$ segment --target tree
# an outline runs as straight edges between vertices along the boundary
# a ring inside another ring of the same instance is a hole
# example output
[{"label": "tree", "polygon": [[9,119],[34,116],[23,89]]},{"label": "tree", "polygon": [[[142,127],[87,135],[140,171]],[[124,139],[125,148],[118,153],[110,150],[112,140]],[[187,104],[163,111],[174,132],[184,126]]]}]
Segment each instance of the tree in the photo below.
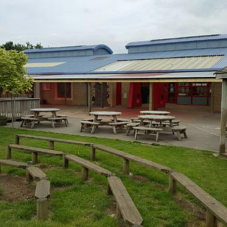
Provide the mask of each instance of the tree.
[{"label": "tree", "polygon": [[22,52],[18,52],[14,50],[7,51],[3,49],[0,48],[0,86],[3,90],[4,93],[8,92],[10,95],[11,101],[12,121],[12,125],[14,128],[15,110],[15,98],[17,94],[22,94],[32,90],[33,80],[29,75],[25,77],[26,73],[26,69],[24,66],[27,62],[27,55]]},{"label": "tree", "polygon": [[0,47],[6,50],[14,50],[19,51],[17,52],[23,51],[27,49],[40,49],[44,47],[40,44],[42,43],[37,43],[36,45],[32,45],[30,42],[26,42],[26,45],[22,44],[15,44],[11,41],[10,41],[0,46]]}]

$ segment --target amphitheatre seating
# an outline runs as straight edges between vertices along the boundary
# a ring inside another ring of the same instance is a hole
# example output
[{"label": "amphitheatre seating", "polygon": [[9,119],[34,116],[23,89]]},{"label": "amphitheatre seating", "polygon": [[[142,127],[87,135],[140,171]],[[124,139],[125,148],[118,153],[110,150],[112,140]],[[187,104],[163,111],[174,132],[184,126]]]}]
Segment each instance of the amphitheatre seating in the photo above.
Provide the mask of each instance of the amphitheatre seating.
[{"label": "amphitheatre seating", "polygon": [[137,137],[139,133],[137,132],[141,131],[145,131],[145,133],[150,134],[156,135],[156,143],[158,140],[159,136],[159,132],[163,130],[161,128],[157,128],[143,127],[139,126],[141,127],[133,127],[133,128],[135,131],[135,140],[137,140]]},{"label": "amphitheatre seating", "polygon": [[134,130],[133,127],[139,126],[140,123],[128,123],[126,126],[126,135],[128,136],[131,130]]},{"label": "amphitheatre seating", "polygon": [[5,165],[12,166],[25,169],[26,168],[28,167],[28,164],[26,163],[19,162],[11,160],[4,160],[0,159],[0,174],[1,172],[1,165]]},{"label": "amphitheatre seating", "polygon": [[181,138],[181,134],[183,134],[186,139],[187,137],[186,130],[186,126],[176,126],[172,128],[173,135],[176,131],[178,138],[178,140],[183,140]]},{"label": "amphitheatre seating", "polygon": [[52,150],[39,148],[25,146],[21,145],[13,144],[9,144],[7,150],[7,159],[11,159],[12,157],[12,149],[18,149],[28,151],[32,153],[32,163],[34,164],[38,163],[38,153],[43,154],[54,155],[59,156],[63,156],[64,153],[59,151]]},{"label": "amphitheatre seating", "polygon": [[48,219],[49,211],[48,213],[49,202],[48,200],[50,196],[50,181],[45,179],[43,179],[36,183],[35,197],[37,198],[37,219],[40,220],[38,219],[44,220]]},{"label": "amphitheatre seating", "polygon": [[217,219],[223,223],[223,224],[227,225],[227,208],[215,199],[196,184],[183,174],[175,171],[172,171],[170,175],[170,186],[169,190],[174,194],[176,193],[177,189],[177,182],[183,186],[187,191],[200,201],[207,210],[206,215],[206,227],[216,227],[217,225]]},{"label": "amphitheatre seating", "polygon": [[82,176],[84,180],[87,180],[88,178],[88,171],[89,169],[95,172],[105,176],[107,177],[116,175],[107,170],[86,160],[74,155],[65,154],[67,155],[65,155],[64,156],[64,167],[67,168],[68,166],[69,161],[72,161],[82,166]]},{"label": "amphitheatre seating", "polygon": [[117,204],[117,208],[116,210],[117,216],[120,216],[120,213],[123,219],[127,224],[132,225],[141,226],[143,219],[140,214],[132,200],[125,187],[119,177],[112,176],[108,178],[108,194],[113,194],[116,200]]},{"label": "amphitheatre seating", "polygon": [[144,165],[157,170],[162,171],[167,173],[171,171],[171,169],[162,165],[158,164],[153,162],[136,156],[120,151],[113,148],[102,145],[93,144],[91,147],[91,159],[92,161],[95,160],[95,156],[96,149],[102,150],[103,151],[120,157],[124,159],[123,172],[127,174],[129,174],[129,161],[133,161],[140,164]]},{"label": "amphitheatre seating", "polygon": [[38,168],[34,166],[30,166],[26,168],[26,178],[27,182],[31,182],[32,179],[39,180],[45,179],[47,178],[45,173],[41,170]]},{"label": "amphitheatre seating", "polygon": [[125,127],[125,124],[126,126],[128,122],[124,121],[120,121],[118,122],[113,122],[108,124],[111,126],[112,126],[114,134],[118,134],[117,133],[116,129],[118,128],[122,128],[121,129]]},{"label": "amphitheatre seating", "polygon": [[101,124],[99,122],[87,121],[81,121],[81,128],[80,132],[82,132],[83,129],[87,128],[91,128],[91,133],[93,134],[95,132],[95,128]]}]

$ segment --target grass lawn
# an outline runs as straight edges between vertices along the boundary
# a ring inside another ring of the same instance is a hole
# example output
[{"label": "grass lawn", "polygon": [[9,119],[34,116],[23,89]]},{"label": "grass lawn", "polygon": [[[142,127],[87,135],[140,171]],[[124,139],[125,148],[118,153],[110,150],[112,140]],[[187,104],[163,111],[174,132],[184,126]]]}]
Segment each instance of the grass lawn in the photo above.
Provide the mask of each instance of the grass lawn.
[{"label": "grass lawn", "polygon": [[[115,200],[112,196],[107,195],[107,178],[89,171],[89,180],[85,183],[81,178],[81,167],[71,162],[68,170],[62,168],[62,159],[58,157],[39,155],[39,162],[38,166],[46,173],[51,183],[52,190],[50,204],[51,215],[49,220],[44,222],[37,221],[35,217],[36,213],[36,202],[34,198],[29,199],[10,201],[6,199],[5,192],[2,185],[0,187],[0,226],[27,226],[55,226],[59,227],[63,226],[67,227],[76,226],[109,227],[126,226],[122,221],[115,218]],[[179,192],[175,197],[168,192],[168,176],[164,173],[134,163],[130,163],[131,176],[122,175],[122,159],[107,153],[101,151],[97,151],[97,160],[95,163],[115,173],[122,180],[143,218],[145,227],[162,226],[174,227],[193,226],[204,226],[205,211],[196,200],[191,197],[183,188],[179,187]],[[144,145],[138,142],[132,142],[110,139],[78,136],[54,133],[0,127],[0,159],[6,159],[6,146],[10,143],[14,143],[14,134],[28,134],[89,142],[106,145],[161,164],[169,167],[183,173],[227,207],[227,161],[218,157],[214,157],[211,152],[179,147],[167,146],[152,146]],[[55,148],[57,150],[77,155],[85,159],[89,159],[90,149],[84,146],[56,143]],[[0,176],[0,184],[1,184],[1,178],[8,177],[7,181],[14,177],[25,178],[25,171],[14,167],[2,166],[2,173]],[[17,150],[13,150],[12,155],[14,160],[25,162],[31,161],[31,154]],[[35,147],[48,148],[48,142],[44,141],[25,139],[21,139],[21,144]],[[24,184],[28,190],[34,190],[34,184],[30,185]]]}]

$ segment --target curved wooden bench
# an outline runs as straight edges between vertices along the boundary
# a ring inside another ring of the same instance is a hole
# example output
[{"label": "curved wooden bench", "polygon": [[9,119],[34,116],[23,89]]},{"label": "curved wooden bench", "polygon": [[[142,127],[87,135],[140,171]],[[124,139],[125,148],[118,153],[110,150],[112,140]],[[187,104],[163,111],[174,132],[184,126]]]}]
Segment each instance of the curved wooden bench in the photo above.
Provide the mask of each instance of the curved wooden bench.
[{"label": "curved wooden bench", "polygon": [[34,128],[36,122],[39,122],[39,119],[34,117],[21,117],[22,122],[21,123],[20,127],[24,127],[22,126],[25,125],[29,123],[31,123],[31,128]]},{"label": "curved wooden bench", "polygon": [[64,153],[59,151],[52,150],[39,148],[25,146],[21,145],[13,144],[9,144],[7,148],[7,159],[11,159],[12,157],[12,149],[18,149],[28,151],[32,153],[32,163],[34,164],[38,163],[38,153],[43,154],[59,156],[63,156]]},{"label": "curved wooden bench", "polygon": [[215,199],[196,184],[183,174],[175,171],[170,174],[170,185],[169,189],[171,193],[175,194],[177,190],[177,182],[182,185],[185,189],[200,201],[207,210],[206,217],[206,226],[209,227],[216,227],[217,225],[217,221],[216,219],[220,220],[223,224],[227,225],[227,208],[218,201]]},{"label": "curved wooden bench", "polygon": [[51,120],[52,127],[55,128],[55,124],[58,123],[62,123],[60,122],[64,121],[66,128],[69,124],[68,121],[67,116],[58,116],[54,117],[51,117],[47,118],[50,122]]},{"label": "curved wooden bench", "polygon": [[140,126],[142,127],[133,127],[134,130],[135,128],[135,140],[137,140],[137,137],[139,133],[137,132],[141,131],[145,131],[145,133],[156,135],[156,143],[158,140],[159,136],[159,132],[163,130],[160,128],[156,128],[144,127]]},{"label": "curved wooden bench", "polygon": [[54,150],[54,142],[66,143],[68,144],[81,145],[90,146],[91,144],[91,143],[79,141],[70,140],[66,140],[57,138],[46,137],[36,136],[24,134],[18,134],[16,135],[15,136],[15,144],[18,144],[18,146],[20,142],[20,138],[35,139],[40,140],[49,141],[49,146],[51,150]]},{"label": "curved wooden bench", "polygon": [[46,174],[40,169],[34,166],[30,166],[26,168],[26,178],[27,182],[31,182],[32,179],[39,180],[46,179]]},{"label": "curved wooden bench", "polygon": [[[179,126],[180,124],[180,120],[172,120],[172,126]],[[162,125],[165,126],[170,126],[170,122],[163,122]]]},{"label": "curved wooden bench", "polygon": [[91,133],[92,135],[95,131],[95,128],[101,124],[99,122],[85,121],[81,121],[81,128],[80,132],[82,132],[83,129],[87,128],[91,128]]},{"label": "curved wooden bench", "polygon": [[48,180],[40,180],[40,181],[36,183],[35,197],[37,198],[37,219],[40,220],[44,220],[48,219],[49,213],[49,208],[48,210],[49,205],[49,201],[48,200],[50,196],[50,181]]},{"label": "curved wooden bench", "polygon": [[178,140],[182,140],[181,135],[182,133],[186,139],[187,137],[188,139],[186,132],[186,126],[176,126],[172,128],[173,135],[176,131],[178,139]]},{"label": "curved wooden bench", "polygon": [[118,177],[113,176],[108,178],[108,194],[113,194],[115,198],[117,203],[117,207],[116,212],[117,216],[121,216],[119,215],[120,213],[126,223],[130,225],[135,225],[139,226],[142,224],[143,220],[142,216],[140,214],[131,198],[122,182]]},{"label": "curved wooden bench", "polygon": [[64,155],[64,168],[68,168],[68,165],[69,161],[72,161],[82,166],[82,176],[84,180],[87,180],[88,178],[88,171],[89,169],[95,172],[105,176],[107,177],[115,175],[116,174],[111,173],[110,171],[103,168],[88,161],[77,156],[73,155],[72,155],[66,154],[68,155]]},{"label": "curved wooden bench", "polygon": [[118,122],[113,122],[108,124],[111,126],[112,126],[114,134],[118,134],[117,133],[116,129],[119,128],[124,128],[125,125],[129,123],[124,121],[120,121]]},{"label": "curved wooden bench", "polygon": [[142,158],[117,150],[113,148],[102,145],[98,145],[94,144],[92,145],[91,146],[91,160],[94,162],[96,154],[95,156],[96,149],[102,150],[103,151],[120,157],[124,159],[123,172],[127,174],[129,174],[129,161],[133,161],[137,163],[141,164],[160,171],[165,172],[167,173],[171,171],[171,169],[167,167]]},{"label": "curved wooden bench", "polygon": [[22,168],[24,169],[28,167],[28,164],[26,163],[19,162],[11,160],[6,160],[0,159],[0,174],[1,172],[1,165],[13,166],[18,168]]}]

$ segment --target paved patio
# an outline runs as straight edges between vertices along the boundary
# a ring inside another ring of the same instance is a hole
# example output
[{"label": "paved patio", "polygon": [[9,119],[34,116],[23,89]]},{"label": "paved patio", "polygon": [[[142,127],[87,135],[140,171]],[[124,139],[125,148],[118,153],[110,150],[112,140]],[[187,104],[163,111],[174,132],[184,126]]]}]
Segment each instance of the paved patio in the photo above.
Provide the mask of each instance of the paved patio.
[{"label": "paved patio", "polygon": [[[175,136],[169,133],[164,133],[160,134],[158,143],[168,145],[180,146],[212,151],[217,152],[219,148],[220,114],[212,114],[209,107],[181,106],[172,105],[168,105],[162,110],[170,111],[172,116],[174,116],[181,121],[181,125],[187,126],[188,139],[182,139],[182,141],[178,141],[176,134]],[[117,135],[114,135],[111,127],[101,127],[96,130],[95,134],[91,134],[89,130],[80,133],[80,120],[85,118],[92,117],[88,115],[87,108],[83,107],[67,106],[58,106],[61,110],[58,114],[63,114],[69,116],[69,127],[61,126],[56,126],[56,128],[52,128],[50,122],[43,122],[40,124],[35,126],[34,130],[47,131],[59,133],[73,134],[77,135],[97,137],[103,137],[123,140],[134,141],[134,135],[126,136],[125,134],[125,130],[119,130]],[[121,118],[129,118],[136,117],[140,114],[139,111],[149,109],[145,106],[138,109],[128,109],[120,107],[110,108],[104,108],[102,109],[98,108],[92,109],[92,111],[99,110],[113,110],[122,112]],[[155,137],[151,135],[140,135],[138,141],[149,143],[155,143]],[[16,122],[16,127],[19,128],[20,126],[20,122]],[[54,107],[52,106],[44,106],[47,107]],[[29,127],[26,128],[30,131]],[[10,124],[7,125],[10,127]]]}]

